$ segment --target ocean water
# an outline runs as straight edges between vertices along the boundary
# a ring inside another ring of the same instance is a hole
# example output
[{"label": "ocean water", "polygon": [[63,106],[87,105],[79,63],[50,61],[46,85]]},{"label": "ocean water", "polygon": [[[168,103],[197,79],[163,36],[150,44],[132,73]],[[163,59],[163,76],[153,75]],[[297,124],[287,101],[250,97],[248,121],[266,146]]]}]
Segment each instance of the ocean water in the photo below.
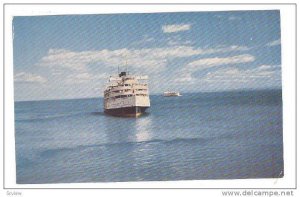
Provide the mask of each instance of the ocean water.
[{"label": "ocean water", "polygon": [[139,118],[123,118],[104,115],[102,107],[103,98],[64,100],[15,102],[15,126],[17,183],[22,184],[51,183],[104,182],[127,181],[156,181],[179,180],[226,179],[283,177],[282,107],[281,90],[262,90],[260,91],[244,91],[209,93],[187,93],[180,97],[165,97],[158,95],[150,96],[151,105],[146,114]]}]

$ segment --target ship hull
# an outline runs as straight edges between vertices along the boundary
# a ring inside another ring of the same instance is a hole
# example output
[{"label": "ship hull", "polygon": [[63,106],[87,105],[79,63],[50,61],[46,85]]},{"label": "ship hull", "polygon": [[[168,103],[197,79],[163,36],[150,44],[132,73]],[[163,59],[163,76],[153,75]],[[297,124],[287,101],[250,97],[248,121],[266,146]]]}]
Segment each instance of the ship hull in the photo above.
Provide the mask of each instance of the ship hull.
[{"label": "ship hull", "polygon": [[145,112],[148,107],[142,107],[136,106],[134,107],[127,107],[119,108],[109,109],[105,109],[104,112],[109,115],[121,117],[137,117],[141,115]]}]

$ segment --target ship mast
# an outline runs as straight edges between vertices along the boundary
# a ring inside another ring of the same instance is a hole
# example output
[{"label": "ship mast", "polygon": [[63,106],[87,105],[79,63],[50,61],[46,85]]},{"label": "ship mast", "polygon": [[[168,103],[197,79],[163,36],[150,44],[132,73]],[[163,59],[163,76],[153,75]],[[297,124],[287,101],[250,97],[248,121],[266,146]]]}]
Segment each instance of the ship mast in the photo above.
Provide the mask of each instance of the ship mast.
[{"label": "ship mast", "polygon": [[125,58],[126,58],[125,67],[126,65],[126,73],[129,74],[128,71],[127,58],[127,54]]}]

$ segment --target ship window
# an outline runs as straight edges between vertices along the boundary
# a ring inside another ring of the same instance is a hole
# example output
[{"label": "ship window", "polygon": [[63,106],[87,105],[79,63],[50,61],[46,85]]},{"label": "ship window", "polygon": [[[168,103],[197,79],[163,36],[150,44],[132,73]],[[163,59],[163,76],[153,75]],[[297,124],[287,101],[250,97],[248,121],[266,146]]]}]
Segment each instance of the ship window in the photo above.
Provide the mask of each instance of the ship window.
[{"label": "ship window", "polygon": [[120,95],[118,96],[113,97],[115,98],[123,98],[128,96],[126,95]]}]

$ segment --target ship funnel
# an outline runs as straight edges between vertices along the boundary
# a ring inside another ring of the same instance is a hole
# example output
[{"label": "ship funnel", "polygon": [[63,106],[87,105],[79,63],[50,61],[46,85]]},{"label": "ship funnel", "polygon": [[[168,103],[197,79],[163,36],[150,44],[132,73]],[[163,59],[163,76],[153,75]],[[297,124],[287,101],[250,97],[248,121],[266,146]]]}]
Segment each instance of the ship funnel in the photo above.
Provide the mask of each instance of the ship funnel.
[{"label": "ship funnel", "polygon": [[121,72],[119,75],[119,77],[126,76],[126,72]]}]

